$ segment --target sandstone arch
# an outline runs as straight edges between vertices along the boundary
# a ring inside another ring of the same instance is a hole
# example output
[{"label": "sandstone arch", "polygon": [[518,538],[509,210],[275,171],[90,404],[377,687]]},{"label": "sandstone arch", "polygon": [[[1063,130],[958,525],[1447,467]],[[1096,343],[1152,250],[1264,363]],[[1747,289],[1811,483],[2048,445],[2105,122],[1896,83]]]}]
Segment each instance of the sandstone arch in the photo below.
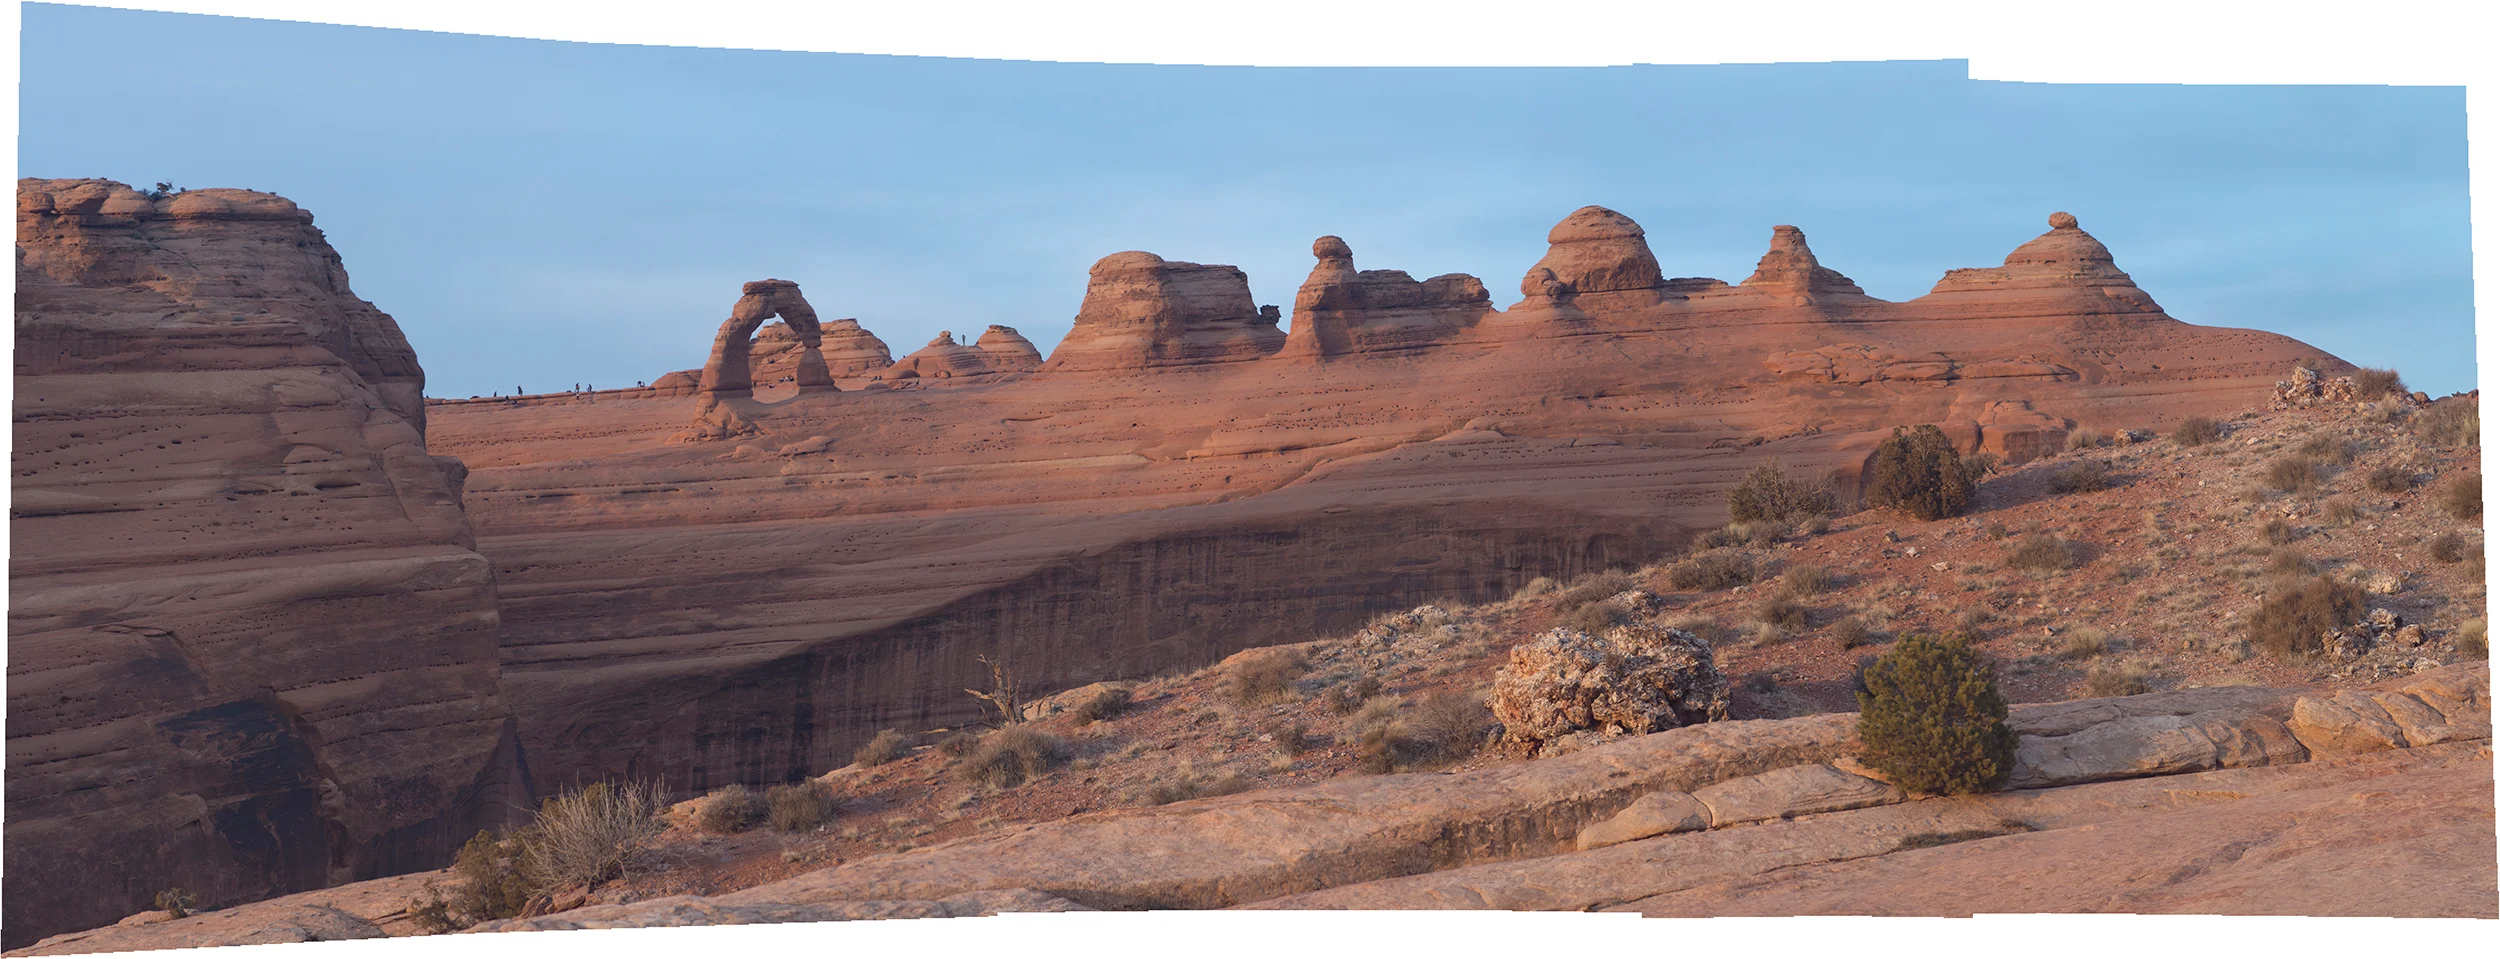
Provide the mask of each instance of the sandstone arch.
[{"label": "sandstone arch", "polygon": [[746,283],[729,319],[722,324],[700,378],[700,393],[752,396],[753,384],[749,357],[751,340],[764,322],[778,316],[800,340],[800,354],[795,373],[799,393],[830,392],[837,389],[821,354],[822,333],[816,313],[792,280],[766,279]]}]

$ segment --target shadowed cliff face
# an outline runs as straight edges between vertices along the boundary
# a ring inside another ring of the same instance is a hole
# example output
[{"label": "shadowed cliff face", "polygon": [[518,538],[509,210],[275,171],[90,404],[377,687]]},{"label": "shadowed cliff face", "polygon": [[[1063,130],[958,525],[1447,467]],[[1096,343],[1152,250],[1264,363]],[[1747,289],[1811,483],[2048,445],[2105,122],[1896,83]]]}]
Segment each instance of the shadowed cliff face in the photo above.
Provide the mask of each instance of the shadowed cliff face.
[{"label": "shadowed cliff face", "polygon": [[179,885],[211,907],[441,863],[468,834],[526,796],[514,728],[498,687],[494,577],[460,510],[458,464],[438,462],[423,447],[422,372],[391,319],[350,293],[336,255],[292,202],[248,191],[204,190],[155,201],[115,182],[20,181],[10,570],[6,936],[9,946],[149,909],[155,892]]},{"label": "shadowed cliff face", "polygon": [[[1350,242],[1321,237],[1289,338],[1255,314],[1240,272],[1132,252],[1107,257],[1092,270],[1076,329],[1038,371],[905,379],[847,376],[833,395],[769,390],[705,409],[727,439],[671,443],[696,407],[668,391],[623,391],[586,398],[437,404],[435,443],[477,469],[465,500],[503,585],[507,687],[541,787],[604,774],[666,775],[675,788],[776,781],[839,765],[879,727],[929,728],[978,718],[979,654],[1012,662],[1032,692],[1207,663],[1235,650],[1346,629],[1373,613],[1443,597],[1483,598],[1528,580],[1657,558],[1725,519],[1724,488],[1767,457],[1853,492],[1869,451],[1896,424],[1939,423],[1962,445],[2021,459],[2060,447],[2070,427],[2141,428],[2257,405],[2296,359],[2339,365],[2289,338],[2172,320],[2067,216],[1998,267],[1953,271],[1934,293],[1904,304],[1876,300],[1816,259],[1800,229],[1782,226],[1745,284],[1664,276],[1630,217],[1587,207],[1558,224],[1517,305],[1494,310],[1474,277],[1356,269]],[[917,354],[934,370],[969,348],[947,341]]]}]

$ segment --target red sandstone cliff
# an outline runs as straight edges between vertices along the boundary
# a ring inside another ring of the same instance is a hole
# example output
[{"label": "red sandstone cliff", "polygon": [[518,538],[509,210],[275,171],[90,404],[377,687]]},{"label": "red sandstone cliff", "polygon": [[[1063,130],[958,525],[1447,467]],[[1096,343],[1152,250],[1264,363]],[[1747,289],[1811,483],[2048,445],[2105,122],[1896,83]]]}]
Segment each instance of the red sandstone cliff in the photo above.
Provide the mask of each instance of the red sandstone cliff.
[{"label": "red sandstone cliff", "polygon": [[2165,315],[2068,216],[1997,267],[1951,272],[1935,293],[1901,304],[1874,299],[1816,259],[1799,229],[1777,228],[1756,272],[1741,284],[1666,276],[1631,217],[1590,206],[1558,223],[1517,304],[1497,311],[1475,277],[1355,269],[1350,243],[1323,236],[1288,335],[1253,304],[1241,271],[1126,251],[1094,265],[1073,330],[1038,370],[1013,376],[973,375],[976,347],[937,342],[905,359],[913,376],[826,394],[728,396],[704,408],[706,442],[675,443],[697,407],[682,396],[439,405],[436,443],[477,469],[466,503],[503,578],[507,685],[541,784],[628,771],[688,788],[786,779],[836,765],[878,727],[924,728],[973,718],[982,655],[1009,660],[1035,690],[1205,663],[1233,650],[1346,628],[1381,608],[1501,595],[1530,578],[1653,559],[1725,520],[1723,488],[1767,456],[1854,484],[1868,450],[1894,424],[1939,422],[1962,442],[2020,459],[2061,443],[2069,427],[2148,427],[2257,405],[2294,361],[2323,354],[2273,333],[2189,325]]},{"label": "red sandstone cliff", "polygon": [[156,199],[104,180],[21,180],[19,198],[9,633],[6,937],[10,946],[136,912],[164,887],[186,887],[206,908],[441,863],[462,838],[527,796],[498,673],[495,574],[474,546],[460,502],[461,465],[427,453],[421,368],[392,319],[351,293],[339,259],[303,210],[276,195],[209,189]]}]

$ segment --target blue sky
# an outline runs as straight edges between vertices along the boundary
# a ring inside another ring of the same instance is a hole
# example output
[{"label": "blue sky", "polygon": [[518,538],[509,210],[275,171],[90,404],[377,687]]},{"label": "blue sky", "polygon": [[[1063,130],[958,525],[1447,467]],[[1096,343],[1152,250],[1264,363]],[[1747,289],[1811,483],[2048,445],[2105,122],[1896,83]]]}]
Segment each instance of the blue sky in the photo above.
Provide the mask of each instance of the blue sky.
[{"label": "blue sky", "polygon": [[2474,387],[2463,88],[2046,85],[1968,81],[1963,62],[1479,69],[1237,68],[1072,64],[596,45],[29,4],[23,7],[20,175],[245,187],[284,194],[314,211],[362,295],[393,314],[417,347],[435,396],[619,385],[698,365],[743,280],[796,279],[824,317],[856,316],[901,353],[938,333],[1011,324],[1047,351],[1068,328],[1093,260],[1127,248],[1246,269],[1259,302],[1289,306],[1318,234],[1345,236],[1361,267],[1478,274],[1506,306],[1554,220],[1594,202],[1640,220],[1668,274],[1742,279],[1780,222],[1802,226],[1821,260],[1887,300],[1923,294],[1947,268],[1996,264],[2058,208],[2073,212],[2171,314],[2189,322],[2282,331],[2364,365],[2392,366],[2435,395]]}]

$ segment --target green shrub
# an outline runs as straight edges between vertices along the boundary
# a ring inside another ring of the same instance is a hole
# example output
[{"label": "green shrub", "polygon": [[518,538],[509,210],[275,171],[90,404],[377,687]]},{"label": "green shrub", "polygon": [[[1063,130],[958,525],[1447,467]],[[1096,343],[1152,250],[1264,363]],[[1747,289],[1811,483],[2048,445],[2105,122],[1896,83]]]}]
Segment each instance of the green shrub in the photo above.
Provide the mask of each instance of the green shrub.
[{"label": "green shrub", "polygon": [[2221,426],[2214,420],[2201,416],[2190,416],[2182,421],[2170,436],[2173,442],[2182,447],[2195,447],[2218,440],[2223,435]]},{"label": "green shrub", "polygon": [[2479,519],[2483,504],[2479,469],[2450,475],[2433,490],[2433,499],[2439,508],[2458,520]]},{"label": "green shrub", "polygon": [[2059,494],[2104,491],[2112,485],[2110,470],[2105,461],[2090,459],[2077,462],[2051,474],[2049,484],[2052,491]]},{"label": "green shrub", "polygon": [[1898,510],[1922,520],[1935,520],[1964,512],[1975,495],[1975,484],[1949,440],[1938,427],[1923,424],[1913,429],[1896,428],[1875,452],[1873,476],[1867,492],[1870,504]]},{"label": "green shrub", "polygon": [[697,802],[694,810],[696,826],[704,831],[716,834],[730,834],[750,829],[765,817],[766,809],[762,798],[742,784],[733,783],[713,791]]},{"label": "green shrub", "polygon": [[420,895],[409,902],[408,913],[420,930],[433,935],[467,928],[481,922],[515,917],[524,909],[532,891],[517,867],[518,837],[500,838],[482,829],[459,850],[450,869],[452,884],[448,898],[434,881],[428,881]]},{"label": "green shrub", "polygon": [[837,801],[830,786],[821,780],[809,779],[796,784],[776,785],[767,790],[764,798],[769,811],[768,820],[774,829],[784,832],[798,832],[816,828],[830,815]]},{"label": "green shrub", "polygon": [[1864,690],[1858,694],[1860,758],[1895,784],[1917,793],[1962,794],[1996,789],[2012,772],[2017,733],[2007,724],[2008,706],[1996,686],[1994,671],[1965,640],[1912,633],[1864,668],[1860,677]]},{"label": "green shrub", "polygon": [[1830,487],[1790,479],[1782,465],[1775,460],[1760,465],[1728,492],[1731,520],[1741,523],[1771,521],[1792,524],[1813,516],[1828,516],[1837,510],[1837,499]]},{"label": "green shrub", "polygon": [[1675,589],[1689,591],[1718,591],[1749,584],[1755,580],[1756,566],[1751,557],[1735,550],[1713,550],[1694,555],[1671,566],[1668,572],[1669,585]]},{"label": "green shrub", "polygon": [[910,740],[897,730],[889,728],[880,731],[867,743],[858,748],[854,753],[854,763],[864,768],[877,766],[903,758],[910,752]]},{"label": "green shrub", "polygon": [[2246,625],[2247,638],[2254,646],[2279,657],[2305,657],[2322,651],[2324,634],[2358,623],[2366,611],[2366,596],[2360,587],[2321,576],[2313,576],[2279,589],[2262,602]]}]

